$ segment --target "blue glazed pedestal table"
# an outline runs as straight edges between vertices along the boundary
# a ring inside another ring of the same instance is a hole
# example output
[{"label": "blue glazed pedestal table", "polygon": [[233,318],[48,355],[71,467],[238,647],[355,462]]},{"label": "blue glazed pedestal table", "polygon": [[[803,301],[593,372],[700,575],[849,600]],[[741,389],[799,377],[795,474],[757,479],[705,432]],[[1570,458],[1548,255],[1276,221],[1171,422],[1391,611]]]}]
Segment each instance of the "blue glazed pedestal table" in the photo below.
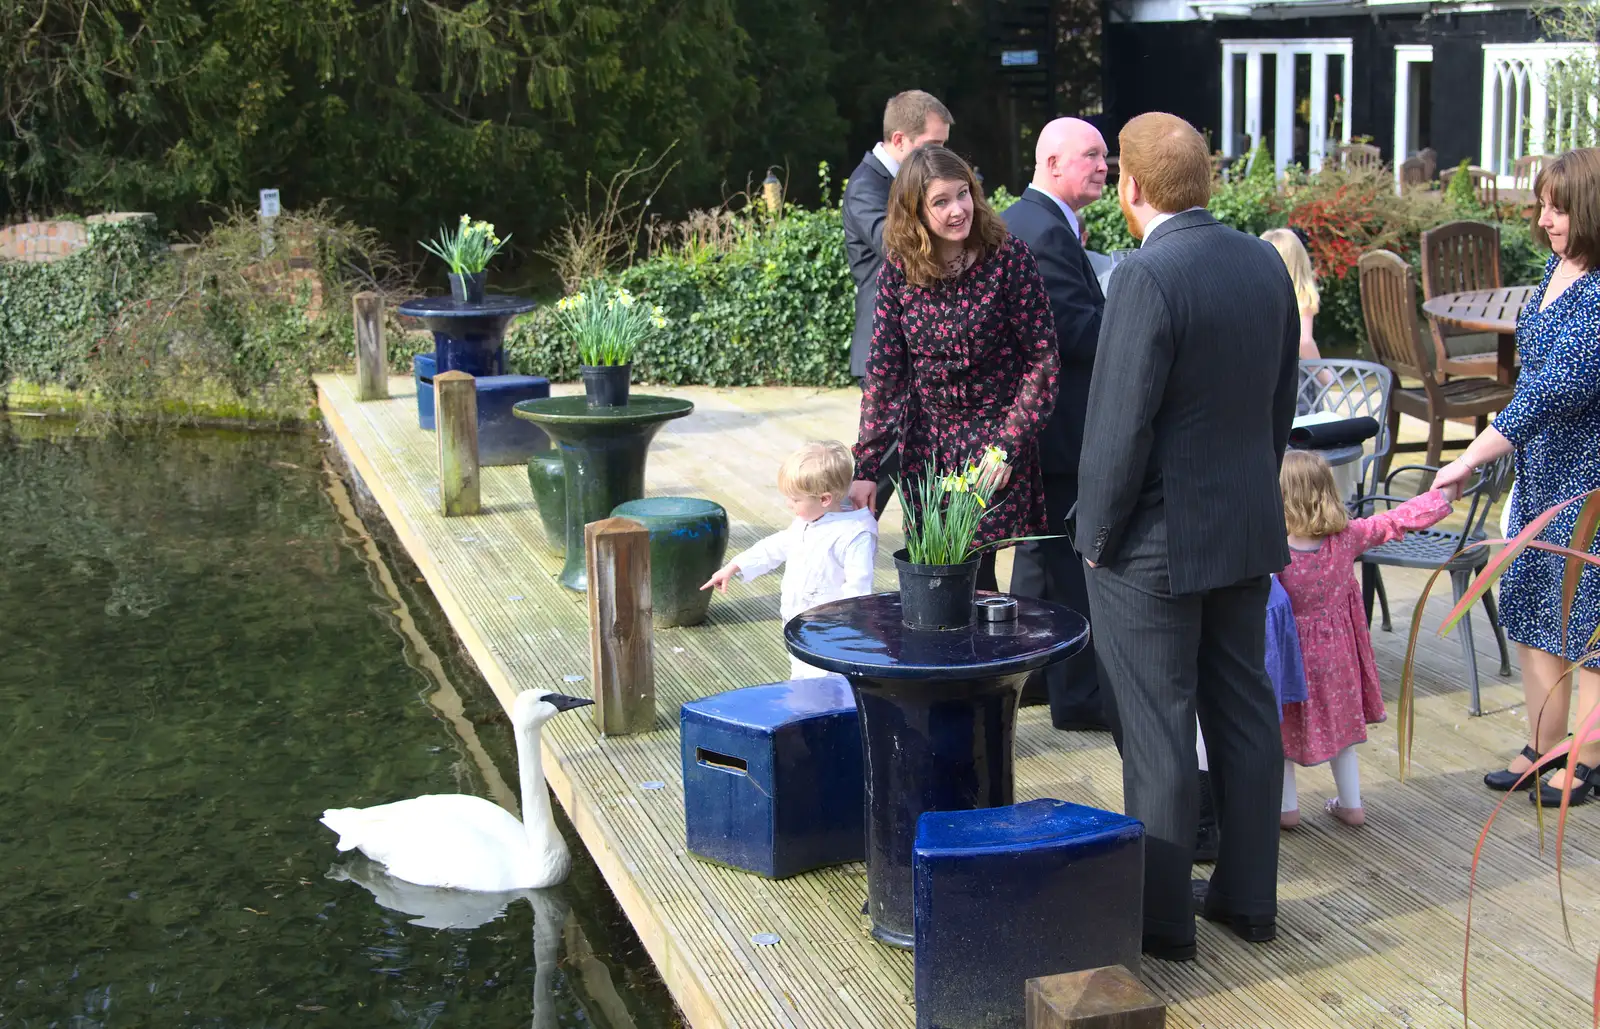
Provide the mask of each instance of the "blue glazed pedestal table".
[{"label": "blue glazed pedestal table", "polygon": [[925,812],[967,810],[1012,804],[1014,794],[1014,736],[1020,691],[1029,673],[1078,653],[1088,640],[1086,619],[1060,605],[1018,597],[1018,617],[1013,622],[981,623],[956,631],[915,630],[903,626],[898,592],[835,601],[804,612],[785,625],[785,642],[791,653],[812,666],[846,675],[856,696],[866,772],[868,904],[874,938],[909,950],[913,945],[913,849],[918,817]]},{"label": "blue glazed pedestal table", "polygon": [[577,592],[588,590],[583,528],[589,523],[607,518],[618,505],[643,497],[647,456],[651,440],[667,421],[686,416],[694,410],[693,402],[672,398],[635,394],[626,406],[589,408],[583,395],[524,401],[513,406],[514,414],[543,428],[562,457],[565,485],[565,564],[558,581]]},{"label": "blue glazed pedestal table", "polygon": [[446,297],[428,297],[411,300],[400,305],[398,310],[401,315],[418,319],[435,336],[436,372],[458,370],[479,377],[505,374],[506,368],[503,346],[506,329],[516,316],[530,312],[537,306],[533,300],[513,296],[489,295],[481,302],[469,303]]}]

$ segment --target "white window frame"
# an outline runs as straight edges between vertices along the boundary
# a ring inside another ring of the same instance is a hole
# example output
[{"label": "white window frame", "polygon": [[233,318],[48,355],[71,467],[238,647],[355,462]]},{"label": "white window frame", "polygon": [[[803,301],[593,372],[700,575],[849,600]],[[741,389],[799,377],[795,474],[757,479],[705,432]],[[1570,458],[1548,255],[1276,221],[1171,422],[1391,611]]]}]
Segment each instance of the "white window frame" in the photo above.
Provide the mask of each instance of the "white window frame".
[{"label": "white window frame", "polygon": [[[1247,156],[1233,153],[1234,137],[1241,131],[1255,141],[1264,137],[1258,120],[1261,112],[1262,56],[1274,55],[1277,70],[1272,110],[1274,119],[1275,169],[1281,176],[1293,158],[1294,83],[1293,59],[1301,54],[1311,57],[1311,87],[1308,150],[1309,171],[1318,170],[1329,148],[1349,141],[1354,78],[1352,40],[1348,38],[1318,38],[1308,39],[1222,40],[1222,151],[1228,157]],[[1341,94],[1344,102],[1338,140],[1326,139],[1326,124],[1331,108],[1327,77],[1327,59],[1336,56],[1342,58],[1342,82],[1334,92]],[[1246,81],[1245,126],[1235,128],[1233,114],[1235,101],[1232,65],[1238,55],[1246,58]]]},{"label": "white window frame", "polygon": [[1431,64],[1433,60],[1433,45],[1395,45],[1395,81],[1396,85],[1394,115],[1393,153],[1392,157],[1397,183],[1399,179],[1401,162],[1410,157],[1409,139],[1412,127],[1410,123],[1410,66],[1414,64]]},{"label": "white window frame", "polygon": [[1511,184],[1516,160],[1526,155],[1544,153],[1547,130],[1554,128],[1556,153],[1570,146],[1570,132],[1562,133],[1563,112],[1556,110],[1552,119],[1545,80],[1551,66],[1591,49],[1588,43],[1531,43],[1527,44],[1484,44],[1482,48],[1484,61],[1480,166],[1493,171],[1503,187]]}]

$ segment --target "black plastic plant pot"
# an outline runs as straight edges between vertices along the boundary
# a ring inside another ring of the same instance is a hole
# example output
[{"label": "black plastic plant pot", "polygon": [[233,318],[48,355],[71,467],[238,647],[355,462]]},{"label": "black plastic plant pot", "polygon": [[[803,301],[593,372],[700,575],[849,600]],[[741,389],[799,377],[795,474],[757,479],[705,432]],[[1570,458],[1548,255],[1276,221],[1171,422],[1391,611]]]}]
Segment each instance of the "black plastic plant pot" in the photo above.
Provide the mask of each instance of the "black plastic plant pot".
[{"label": "black plastic plant pot", "polygon": [[486,272],[457,274],[452,273],[448,276],[452,298],[462,303],[481,303],[485,301]]},{"label": "black plastic plant pot", "polygon": [[910,628],[928,630],[954,630],[968,628],[973,622],[975,589],[980,560],[977,556],[964,563],[952,565],[917,564],[910,561],[908,551],[901,550],[893,554],[899,577],[903,624]]},{"label": "black plastic plant pot", "polygon": [[627,406],[629,399],[631,364],[604,366],[581,366],[581,372],[588,407],[593,408]]}]

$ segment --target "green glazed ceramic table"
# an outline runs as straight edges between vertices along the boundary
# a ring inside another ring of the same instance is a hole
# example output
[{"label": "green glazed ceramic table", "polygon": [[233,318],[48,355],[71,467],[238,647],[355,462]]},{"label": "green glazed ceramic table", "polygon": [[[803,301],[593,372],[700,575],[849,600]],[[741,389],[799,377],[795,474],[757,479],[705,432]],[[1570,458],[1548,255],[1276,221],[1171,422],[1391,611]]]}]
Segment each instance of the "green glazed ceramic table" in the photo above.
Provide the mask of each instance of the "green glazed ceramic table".
[{"label": "green glazed ceramic table", "polygon": [[652,439],[665,422],[691,414],[695,406],[688,400],[635,394],[624,407],[588,407],[584,395],[529,400],[514,405],[515,416],[537,423],[550,437],[563,460],[566,487],[565,564],[558,581],[577,592],[588,589],[583,530],[587,523],[608,518],[618,505],[643,497],[647,454]]}]

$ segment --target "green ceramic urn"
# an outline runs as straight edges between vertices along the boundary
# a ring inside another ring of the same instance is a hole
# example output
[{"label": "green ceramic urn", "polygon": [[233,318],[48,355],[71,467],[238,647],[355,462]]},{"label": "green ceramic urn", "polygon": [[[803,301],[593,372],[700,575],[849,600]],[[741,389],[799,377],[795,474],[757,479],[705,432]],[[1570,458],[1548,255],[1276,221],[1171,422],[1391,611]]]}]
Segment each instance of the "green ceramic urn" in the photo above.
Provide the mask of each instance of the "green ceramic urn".
[{"label": "green ceramic urn", "polygon": [[666,627],[695,625],[705,620],[713,591],[699,589],[725,560],[728,538],[728,518],[724,508],[713,502],[699,498],[655,497],[626,502],[613,509],[612,516],[631,519],[644,525],[650,534],[651,590],[655,626]]}]

